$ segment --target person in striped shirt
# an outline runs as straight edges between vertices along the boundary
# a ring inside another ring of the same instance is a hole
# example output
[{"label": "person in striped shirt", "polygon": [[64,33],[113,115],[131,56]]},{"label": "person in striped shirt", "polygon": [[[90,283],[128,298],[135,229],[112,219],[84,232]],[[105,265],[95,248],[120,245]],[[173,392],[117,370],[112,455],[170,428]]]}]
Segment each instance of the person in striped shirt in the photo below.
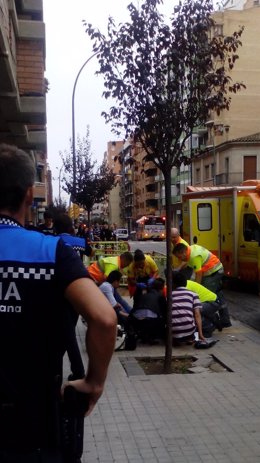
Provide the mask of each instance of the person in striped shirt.
[{"label": "person in striped shirt", "polygon": [[186,288],[187,280],[185,276],[180,272],[173,272],[172,312],[172,331],[173,345],[179,345],[183,343],[193,343],[195,339],[195,332],[198,330],[199,340],[205,340],[202,330],[202,322],[200,313],[202,308],[201,303],[198,297],[194,292],[190,291]]}]

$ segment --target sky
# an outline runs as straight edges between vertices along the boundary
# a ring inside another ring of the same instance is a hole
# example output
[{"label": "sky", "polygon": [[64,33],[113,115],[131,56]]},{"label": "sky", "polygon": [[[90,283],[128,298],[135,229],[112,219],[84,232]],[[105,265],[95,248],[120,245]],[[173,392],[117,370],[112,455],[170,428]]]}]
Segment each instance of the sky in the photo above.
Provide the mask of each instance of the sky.
[{"label": "sky", "polygon": [[[85,20],[105,33],[109,15],[113,17],[117,23],[127,21],[129,17],[127,6],[131,0],[69,0],[43,0],[44,16],[46,31],[46,65],[45,76],[48,80],[50,89],[47,95],[47,129],[48,151],[48,162],[52,171],[54,199],[58,197],[59,187],[58,179],[62,163],[59,153],[69,149],[72,135],[72,95],[75,79],[82,65],[92,54],[92,43],[85,31],[81,20]],[[75,134],[81,137],[85,136],[87,124],[90,128],[90,137],[93,157],[101,164],[108,142],[117,139],[101,115],[102,111],[108,109],[108,102],[101,96],[104,89],[102,76],[95,76],[95,71],[99,68],[95,56],[84,68],[80,75],[76,86],[74,103],[75,115]],[[169,16],[178,0],[164,0],[163,11]],[[61,189],[61,197],[66,199],[66,195]],[[134,5],[138,6],[138,0],[133,0]]]}]

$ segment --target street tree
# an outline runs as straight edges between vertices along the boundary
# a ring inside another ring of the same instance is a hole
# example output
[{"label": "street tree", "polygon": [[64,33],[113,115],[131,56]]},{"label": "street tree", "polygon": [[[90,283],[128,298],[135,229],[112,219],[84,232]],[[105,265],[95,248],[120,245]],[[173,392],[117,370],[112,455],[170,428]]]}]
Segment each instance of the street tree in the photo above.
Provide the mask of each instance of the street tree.
[{"label": "street tree", "polygon": [[146,153],[145,161],[152,161],[161,171],[164,177],[166,202],[167,260],[167,279],[168,323],[165,359],[165,371],[168,372],[172,354],[171,317],[172,286],[170,242],[171,192],[171,171],[173,167],[190,163],[190,158],[185,155],[185,144],[192,134],[194,128],[203,124],[208,120],[210,111],[219,112],[230,109],[231,95],[244,87],[243,83],[232,81],[232,69],[238,57],[237,51],[241,43],[242,26],[230,36],[214,35],[213,5],[211,0],[184,0],[174,7],[169,22],[160,12],[161,0],[144,0],[138,8],[131,2],[128,7],[130,17],[128,22],[116,24],[113,18],[109,18],[106,36],[92,25],[85,22],[86,31],[93,42],[93,52],[98,52],[99,69],[98,73],[103,76],[105,89],[103,94],[105,98],[114,99],[115,103],[107,112],[103,112],[106,121],[110,123],[115,133],[124,135],[140,143]]},{"label": "street tree", "polygon": [[48,207],[48,213],[49,211],[52,215],[53,219],[54,219],[59,215],[63,213],[66,213],[68,208],[67,205],[66,201],[59,198],[55,198],[53,203],[51,203]]},{"label": "street tree", "polygon": [[102,202],[113,187],[115,179],[114,174],[104,160],[100,166],[97,166],[97,161],[93,160],[93,156],[91,152],[91,145],[89,135],[89,128],[87,128],[86,136],[82,138],[78,137],[76,147],[75,159],[76,161],[76,181],[74,186],[73,175],[73,160],[72,149],[68,152],[60,153],[64,167],[64,172],[62,180],[63,190],[68,193],[71,197],[72,202],[85,209],[88,215],[88,226],[90,226],[90,215],[93,208],[94,204]]}]

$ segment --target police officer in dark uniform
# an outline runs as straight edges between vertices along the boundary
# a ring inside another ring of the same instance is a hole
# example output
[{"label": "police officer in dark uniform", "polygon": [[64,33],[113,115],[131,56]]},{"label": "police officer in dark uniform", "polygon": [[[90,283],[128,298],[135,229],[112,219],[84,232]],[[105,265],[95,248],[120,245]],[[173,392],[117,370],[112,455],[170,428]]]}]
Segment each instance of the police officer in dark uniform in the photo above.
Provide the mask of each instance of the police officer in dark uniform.
[{"label": "police officer in dark uniform", "polygon": [[68,383],[89,396],[89,414],[102,394],[109,363],[114,349],[116,328],[116,317],[113,309],[88,275],[80,259],[70,246],[66,246],[60,238],[46,235],[24,229],[25,219],[33,200],[33,187],[35,175],[35,163],[29,154],[8,145],[0,145],[0,463],[63,463],[60,439],[60,417],[61,385],[59,379],[62,369],[62,336],[60,325],[64,315],[64,300],[68,301],[80,315],[87,320],[88,328],[86,338],[86,347],[89,359],[87,373],[84,378]]},{"label": "police officer in dark uniform", "polygon": [[61,237],[65,243],[73,247],[73,248],[80,256],[83,261],[84,254],[88,257],[92,256],[94,252],[88,242],[86,237],[75,236],[74,231],[72,219],[70,218],[68,214],[63,213],[58,215],[54,221],[54,227],[55,233]]},{"label": "police officer in dark uniform", "polygon": [[[67,352],[71,366],[71,371],[72,373],[69,377],[69,379],[78,379],[84,377],[84,366],[81,357],[75,333],[75,329],[78,319],[78,315],[76,312],[69,309],[68,312],[68,322],[65,326],[65,349]],[[54,221],[54,225],[55,233],[61,237],[64,242],[75,250],[82,259],[84,255],[90,256],[92,253],[92,249],[84,237],[75,236],[73,233],[73,223],[68,214],[63,213],[58,215]]]}]

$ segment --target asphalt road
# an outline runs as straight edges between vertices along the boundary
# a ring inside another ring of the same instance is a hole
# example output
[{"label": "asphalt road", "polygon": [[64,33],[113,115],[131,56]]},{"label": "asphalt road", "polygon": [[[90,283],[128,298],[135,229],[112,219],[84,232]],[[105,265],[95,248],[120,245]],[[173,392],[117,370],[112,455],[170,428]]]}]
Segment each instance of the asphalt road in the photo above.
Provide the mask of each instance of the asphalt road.
[{"label": "asphalt road", "polygon": [[246,292],[242,292],[237,290],[224,290],[225,297],[228,303],[229,311],[231,316],[255,329],[260,331],[260,297],[259,295]]},{"label": "asphalt road", "polygon": [[[231,316],[240,321],[260,331],[260,296],[255,293],[254,290],[246,285],[245,284],[241,291],[241,284],[236,287],[238,288],[233,290],[227,289],[224,290],[225,296],[227,300],[229,309]],[[131,251],[134,251],[136,249],[140,249],[144,252],[150,252],[154,251],[166,254],[166,246],[165,242],[159,242],[149,241],[145,242],[129,241]]]},{"label": "asphalt road", "polygon": [[147,252],[152,252],[154,251],[159,252],[163,254],[166,254],[166,242],[164,241],[129,241],[130,249],[131,251],[135,251],[137,249],[141,249],[144,253]]}]

